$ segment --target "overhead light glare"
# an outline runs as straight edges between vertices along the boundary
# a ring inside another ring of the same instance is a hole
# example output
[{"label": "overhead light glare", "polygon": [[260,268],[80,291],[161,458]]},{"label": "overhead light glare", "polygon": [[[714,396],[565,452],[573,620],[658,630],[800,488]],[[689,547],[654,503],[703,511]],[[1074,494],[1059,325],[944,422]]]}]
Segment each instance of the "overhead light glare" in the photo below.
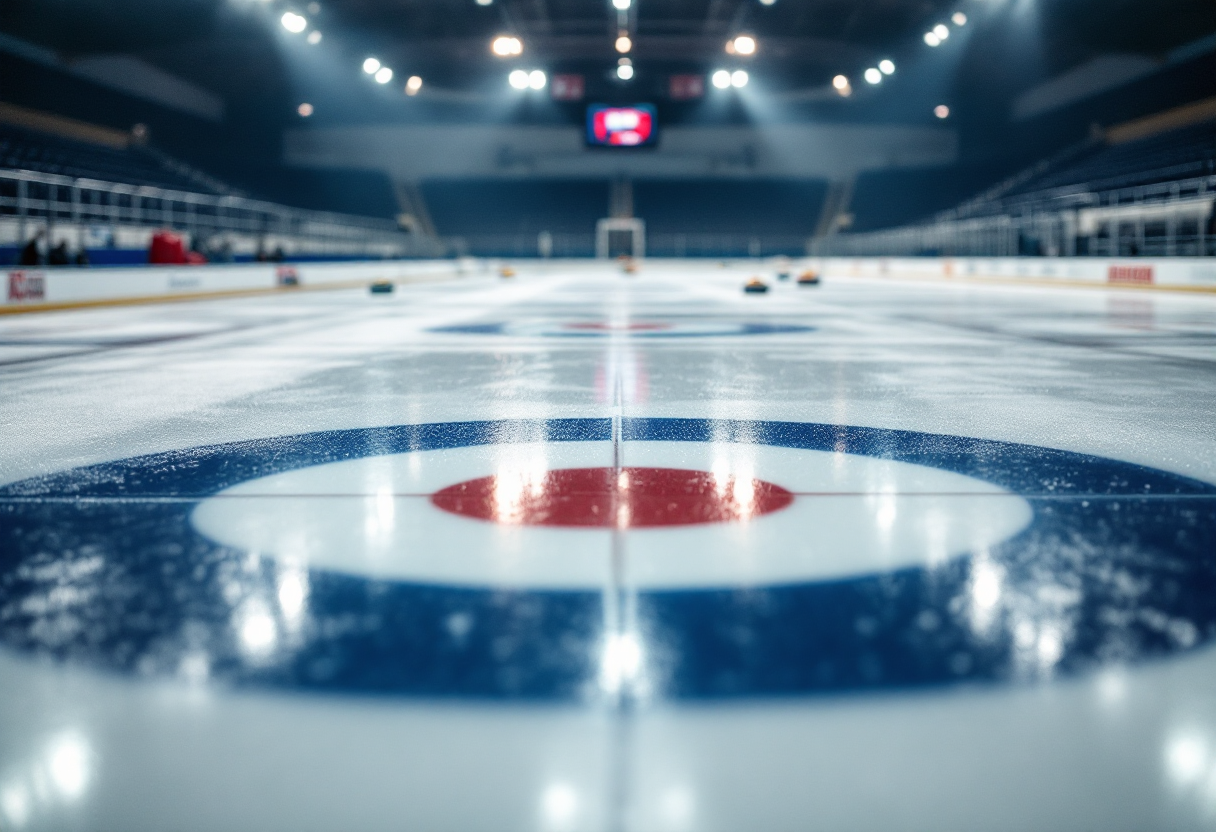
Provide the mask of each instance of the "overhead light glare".
[{"label": "overhead light glare", "polygon": [[612,0],[613,7],[620,11],[627,11],[631,6],[632,0]]},{"label": "overhead light glare", "polygon": [[547,84],[547,76],[545,72],[541,70],[532,70],[528,76],[528,83],[531,88],[535,90],[539,90],[544,89]]},{"label": "overhead light glare", "polygon": [[939,24],[933,28],[933,32],[938,38],[941,41],[945,41],[950,35],[950,31],[948,27],[943,24]]},{"label": "overhead light glare", "polygon": [[632,65],[627,63],[618,65],[616,72],[617,76],[620,80],[629,81],[634,77],[634,69]]},{"label": "overhead light glare", "polygon": [[492,4],[493,0],[475,0],[478,6],[488,6]]},{"label": "overhead light glare", "polygon": [[954,13],[951,19],[954,24],[959,27],[965,26],[968,22],[968,18],[966,14],[960,11]]},{"label": "overhead light glare", "polygon": [[529,84],[529,72],[518,69],[513,71],[509,74],[508,79],[510,86],[519,90],[524,90],[528,88]]},{"label": "overhead light glare", "polygon": [[878,65],[878,69],[885,75],[893,75],[895,71],[895,64],[890,60],[881,60]]},{"label": "overhead light glare", "polygon": [[307,42],[312,45],[319,44],[322,40],[322,32],[315,30],[308,34],[307,38]]},{"label": "overhead light glare", "polygon": [[375,73],[374,77],[375,81],[380,84],[386,84],[393,79],[393,70],[387,67],[382,67]]},{"label": "overhead light glare", "polygon": [[620,53],[627,53],[631,51],[633,43],[627,35],[623,34],[616,39],[615,44],[616,51]]},{"label": "overhead light glare", "polygon": [[711,82],[713,86],[719,89],[728,89],[731,85],[731,73],[726,70],[718,70],[711,74]]},{"label": "overhead light glare", "polygon": [[864,73],[864,77],[867,83],[874,85],[881,83],[883,76],[880,70],[876,68],[868,68]]},{"label": "overhead light glare", "polygon": [[280,19],[281,25],[288,31],[294,34],[298,34],[302,32],[306,29],[308,24],[306,18],[294,12],[289,11],[284,13]]},{"label": "overhead light glare", "polygon": [[297,113],[302,117],[307,118],[314,114],[314,108],[312,104],[306,102],[300,104],[297,109]]},{"label": "overhead light glare", "polygon": [[767,6],[772,6],[777,1],[775,0],[760,0],[761,4]]},{"label": "overhead light glare", "polygon": [[755,54],[757,47],[757,42],[754,37],[746,35],[739,35],[730,43],[734,50],[727,50],[735,54],[749,56]]},{"label": "overhead light glare", "polygon": [[373,57],[369,57],[363,62],[362,66],[363,70],[366,74],[373,75],[381,68],[381,64],[379,60]]},{"label": "overhead light glare", "polygon": [[940,46],[941,40],[934,32],[930,31],[924,35],[924,42],[931,47],[935,47]]},{"label": "overhead light glare", "polygon": [[847,89],[850,85],[848,78],[843,75],[838,75],[833,78],[832,84],[835,89],[839,91]]},{"label": "overhead light glare", "polygon": [[491,50],[496,56],[503,57],[516,56],[522,54],[522,42],[518,37],[504,35],[500,35],[493,40],[491,44]]},{"label": "overhead light glare", "polygon": [[730,77],[730,82],[733,87],[738,88],[744,88],[749,82],[749,74],[743,70],[735,70]]},{"label": "overhead light glare", "polygon": [[405,87],[405,93],[410,96],[417,95],[423,85],[423,79],[419,76],[415,75],[408,78]]},{"label": "overhead light glare", "polygon": [[951,112],[949,107],[943,104],[936,107],[933,112],[936,117],[943,120],[948,118],[950,116]]}]

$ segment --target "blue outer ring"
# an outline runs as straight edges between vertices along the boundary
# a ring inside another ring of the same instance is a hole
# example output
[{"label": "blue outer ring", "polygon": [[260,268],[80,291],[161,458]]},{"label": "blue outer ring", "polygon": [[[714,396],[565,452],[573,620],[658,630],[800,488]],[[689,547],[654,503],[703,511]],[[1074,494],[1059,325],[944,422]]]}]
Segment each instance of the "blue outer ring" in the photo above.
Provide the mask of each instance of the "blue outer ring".
[{"label": "blue outer ring", "polygon": [[[0,488],[0,642],[19,649],[130,673],[174,674],[186,653],[210,656],[212,677],[234,684],[335,692],[504,699],[559,700],[582,696],[595,684],[602,623],[601,593],[467,589],[376,580],[312,571],[309,620],[296,641],[259,663],[242,656],[231,627],[235,607],[252,592],[274,598],[274,564],[263,562],[251,569],[245,553],[213,543],[193,530],[188,517],[201,499],[250,479],[325,463],[402,452],[528,441],[608,441],[613,431],[607,419],[449,423],[331,431],[209,446],[125,459],[26,480]],[[964,556],[932,570],[920,567],[836,581],[760,588],[646,592],[637,603],[652,683],[664,697],[694,699],[851,692],[1016,679],[1041,673],[1015,639],[1018,624],[1049,622],[1064,634],[1064,651],[1049,673],[1070,675],[1104,663],[1140,661],[1198,647],[1216,634],[1216,485],[1129,463],[1033,446],[896,430],[800,423],[685,419],[624,419],[622,439],[744,443],[850,453],[935,467],[986,480],[1027,498],[1035,513],[1029,528],[987,553],[1004,571],[1005,609],[990,632],[973,633],[964,607],[972,559]]]},{"label": "blue outer ring", "polygon": [[[732,338],[741,336],[787,334],[803,334],[816,331],[814,327],[795,324],[742,323],[736,331],[711,333],[651,331],[629,332],[628,337],[632,339],[699,338],[722,337]],[[507,330],[508,324],[504,322],[493,323],[458,325],[434,328],[429,332],[451,334],[505,335],[517,335]],[[572,338],[597,339],[612,337],[613,333],[585,331],[554,332],[518,335],[521,337]]]}]

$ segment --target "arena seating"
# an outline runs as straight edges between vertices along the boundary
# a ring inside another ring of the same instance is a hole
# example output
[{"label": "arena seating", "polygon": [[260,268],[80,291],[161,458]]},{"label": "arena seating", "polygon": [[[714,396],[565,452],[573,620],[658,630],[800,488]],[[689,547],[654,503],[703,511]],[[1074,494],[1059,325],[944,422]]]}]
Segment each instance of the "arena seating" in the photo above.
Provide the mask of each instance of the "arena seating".
[{"label": "arena seating", "polygon": [[819,180],[742,181],[722,180],[642,180],[634,183],[634,209],[636,215],[646,220],[649,234],[721,233],[810,236],[815,229],[827,191],[827,183]]},{"label": "arena seating", "polygon": [[1085,184],[1089,190],[1106,190],[1216,174],[1216,122],[1208,122],[1117,145],[1096,144],[1086,153],[1060,169],[1045,171],[1041,176],[1030,179],[1008,194],[1012,196],[1067,186]]},{"label": "arena seating", "polygon": [[88,178],[134,185],[146,185],[193,192],[222,193],[228,190],[214,180],[152,150],[135,146],[124,149],[116,149],[23,129],[12,125],[0,125],[0,168],[19,169],[78,178]]},{"label": "arena seating", "polygon": [[852,232],[864,232],[910,224],[951,207],[979,192],[1008,172],[1007,166],[988,163],[943,167],[886,170],[862,173],[857,179],[849,209],[854,218],[848,230]]}]

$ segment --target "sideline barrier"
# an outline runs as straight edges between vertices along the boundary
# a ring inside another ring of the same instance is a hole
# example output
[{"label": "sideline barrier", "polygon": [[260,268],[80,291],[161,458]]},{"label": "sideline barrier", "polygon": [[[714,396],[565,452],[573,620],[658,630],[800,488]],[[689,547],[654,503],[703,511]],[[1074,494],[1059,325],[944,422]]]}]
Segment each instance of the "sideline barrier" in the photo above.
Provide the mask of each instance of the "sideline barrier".
[{"label": "sideline barrier", "polygon": [[1008,283],[1057,283],[1061,285],[1088,285],[1216,291],[1216,259],[1212,258],[984,258],[846,258],[811,258],[809,262],[827,276],[898,277],[981,280]]},{"label": "sideline barrier", "polygon": [[0,312],[96,305],[111,303],[160,301],[302,288],[331,288],[352,287],[378,280],[398,280],[423,277],[457,276],[468,270],[460,261],[438,260],[434,261],[378,261],[366,262],[109,268],[102,270],[63,268],[20,268],[6,270]]}]

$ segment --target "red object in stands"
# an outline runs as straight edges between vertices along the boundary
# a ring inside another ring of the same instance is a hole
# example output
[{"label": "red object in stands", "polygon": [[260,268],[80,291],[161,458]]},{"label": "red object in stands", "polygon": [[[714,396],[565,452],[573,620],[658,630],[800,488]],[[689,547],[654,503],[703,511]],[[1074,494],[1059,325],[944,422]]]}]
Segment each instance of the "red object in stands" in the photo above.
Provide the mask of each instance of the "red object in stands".
[{"label": "red object in stands", "polygon": [[181,265],[189,262],[182,239],[179,235],[166,231],[158,231],[153,234],[149,250],[149,264],[162,264]]}]

